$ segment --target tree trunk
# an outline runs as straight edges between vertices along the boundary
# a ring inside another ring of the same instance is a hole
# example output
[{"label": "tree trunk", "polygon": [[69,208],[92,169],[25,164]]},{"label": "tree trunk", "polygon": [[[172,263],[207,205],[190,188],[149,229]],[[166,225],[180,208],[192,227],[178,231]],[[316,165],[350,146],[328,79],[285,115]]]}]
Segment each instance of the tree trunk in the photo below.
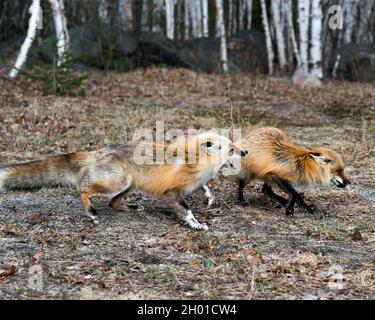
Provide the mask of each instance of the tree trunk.
[{"label": "tree trunk", "polygon": [[208,17],[208,0],[202,0],[202,4],[203,20],[203,36],[205,37],[209,37]]},{"label": "tree trunk", "polygon": [[99,16],[101,21],[105,23],[109,23],[109,17],[108,4],[107,0],[100,0],[99,5],[99,9],[98,7],[99,12]]},{"label": "tree trunk", "polygon": [[63,63],[67,53],[69,45],[69,36],[67,30],[66,22],[66,18],[64,14],[64,7],[63,0],[49,0],[52,10],[52,14],[53,18],[57,42],[57,50],[58,58],[57,65],[59,66]]},{"label": "tree trunk", "polygon": [[279,65],[281,71],[284,71],[287,63],[286,61],[285,46],[284,34],[283,33],[281,17],[280,11],[281,5],[280,0],[273,0],[271,2],[272,14],[274,23],[278,53],[278,57]]},{"label": "tree trunk", "polygon": [[308,71],[308,34],[309,26],[310,4],[310,0],[299,0],[298,3],[298,20],[299,24],[300,44],[300,48],[301,66],[304,70]]},{"label": "tree trunk", "polygon": [[356,37],[356,41],[358,44],[363,43],[369,43],[368,34],[372,31],[368,30],[368,27],[371,22],[371,17],[374,4],[374,0],[362,0],[359,4],[359,9],[360,17],[358,29]]},{"label": "tree trunk", "polygon": [[152,28],[153,32],[160,32],[161,30],[161,20],[163,8],[163,0],[153,0],[153,19]]},{"label": "tree trunk", "polygon": [[286,0],[286,2],[285,6],[287,23],[289,36],[291,39],[293,50],[294,56],[296,60],[298,69],[301,65],[301,60],[297,42],[296,37],[295,30],[293,22],[292,0]]},{"label": "tree trunk", "polygon": [[197,34],[198,38],[201,38],[203,36],[203,32],[202,15],[202,11],[201,0],[195,0],[195,7],[197,23]]},{"label": "tree trunk", "polygon": [[184,38],[185,40],[189,39],[190,35],[190,27],[189,10],[189,3],[188,5],[189,0],[184,0]]},{"label": "tree trunk", "polygon": [[357,15],[357,8],[358,2],[355,0],[347,0],[345,1],[344,12],[344,25],[343,40],[343,44],[348,44],[352,43],[353,32],[356,19]]},{"label": "tree trunk", "polygon": [[174,38],[174,29],[175,25],[174,20],[174,0],[165,0],[166,12],[166,30],[167,36],[168,38],[173,40]]},{"label": "tree trunk", "polygon": [[268,65],[269,75],[273,75],[273,69],[274,51],[273,51],[271,35],[269,25],[266,5],[265,0],[260,0],[261,4],[262,17],[264,29],[266,40],[267,53],[268,61]]},{"label": "tree trunk", "polygon": [[29,50],[35,38],[36,34],[37,27],[41,17],[41,11],[40,0],[33,0],[31,5],[29,11],[31,15],[29,22],[29,26],[28,28],[27,35],[22,45],[13,68],[9,73],[10,78],[15,78],[26,61]]},{"label": "tree trunk", "polygon": [[244,30],[244,13],[245,5],[244,0],[239,0],[239,9],[238,7],[239,15],[239,23],[238,21],[239,30]]},{"label": "tree trunk", "polygon": [[220,52],[222,67],[223,72],[226,73],[228,72],[228,64],[227,53],[226,36],[224,19],[223,8],[223,0],[216,0],[216,18],[220,27],[220,41],[221,43],[220,48]]},{"label": "tree trunk", "polygon": [[[119,0],[119,11],[122,22],[125,30],[130,32],[134,30],[133,20],[132,1],[130,0]],[[147,6],[145,6],[146,10],[142,12],[142,18],[143,22],[141,27],[144,28],[147,26],[147,18],[148,20],[147,13]],[[144,21],[144,14],[146,18]]]},{"label": "tree trunk", "polygon": [[247,3],[247,30],[251,30],[252,26],[252,18],[253,4],[253,0],[247,0],[246,5]]},{"label": "tree trunk", "polygon": [[311,71],[311,75],[319,79],[323,79],[322,58],[322,46],[321,48],[322,40],[322,22],[323,16],[321,4],[321,0],[312,0],[311,15],[311,38],[310,55],[312,66]]},{"label": "tree trunk", "polygon": [[188,0],[189,2],[189,10],[191,18],[192,28],[192,34],[193,38],[198,38],[199,36],[198,18],[197,15],[196,4],[195,0]]}]

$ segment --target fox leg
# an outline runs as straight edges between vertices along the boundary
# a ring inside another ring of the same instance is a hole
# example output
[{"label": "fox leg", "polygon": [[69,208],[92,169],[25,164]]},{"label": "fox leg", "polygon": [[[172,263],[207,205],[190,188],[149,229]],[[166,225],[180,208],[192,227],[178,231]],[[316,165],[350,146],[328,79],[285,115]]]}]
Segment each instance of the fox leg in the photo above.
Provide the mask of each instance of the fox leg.
[{"label": "fox leg", "polygon": [[109,206],[114,209],[120,211],[128,211],[128,209],[134,209],[132,210],[139,209],[143,209],[143,207],[139,205],[134,204],[122,204],[121,202],[126,194],[131,190],[132,180],[129,176],[128,178],[124,188],[118,193],[111,198],[109,202]]},{"label": "fox leg", "polygon": [[208,230],[208,226],[206,224],[202,224],[197,221],[192,212],[180,194],[176,192],[171,192],[165,195],[165,196],[168,202],[174,207],[176,214],[179,219],[185,223],[187,223],[192,229],[201,230]]},{"label": "fox leg", "polygon": [[208,209],[213,203],[215,199],[215,197],[207,185],[203,185],[202,188],[205,193],[205,197],[206,196],[208,200],[208,206],[207,204]]},{"label": "fox leg", "polygon": [[244,179],[239,179],[238,182],[238,199],[240,202],[244,202],[244,190],[247,183],[246,182]]},{"label": "fox leg", "polygon": [[94,196],[109,192],[111,188],[108,188],[102,185],[98,184],[93,184],[90,188],[84,191],[81,195],[81,199],[83,203],[85,210],[85,214],[92,220],[94,224],[98,224],[99,222],[97,218],[97,211],[92,205],[91,201],[91,197]]},{"label": "fox leg", "polygon": [[294,208],[295,202],[304,209],[310,213],[314,213],[315,210],[306,204],[303,199],[300,195],[293,187],[290,183],[276,176],[273,176],[272,179],[280,188],[281,189],[288,194],[289,194],[289,197],[287,205],[286,214],[293,214],[294,212]]},{"label": "fox leg", "polygon": [[273,192],[272,188],[268,185],[265,182],[262,188],[262,192],[271,198],[275,199],[276,200],[282,205],[285,207],[287,206],[288,202],[288,200],[280,196]]}]

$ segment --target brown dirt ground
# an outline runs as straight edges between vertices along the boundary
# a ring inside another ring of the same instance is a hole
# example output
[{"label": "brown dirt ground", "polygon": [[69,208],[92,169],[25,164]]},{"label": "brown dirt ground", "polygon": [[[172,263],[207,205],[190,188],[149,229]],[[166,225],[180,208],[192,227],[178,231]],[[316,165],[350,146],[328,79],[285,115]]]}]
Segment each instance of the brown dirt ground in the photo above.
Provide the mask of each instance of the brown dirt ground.
[{"label": "brown dirt ground", "polygon": [[[186,128],[239,127],[243,129],[268,125],[281,127],[296,141],[304,145],[330,145],[344,156],[352,186],[344,191],[328,186],[305,191],[306,202],[318,205],[319,213],[313,216],[296,209],[295,217],[285,217],[284,210],[261,194],[259,184],[246,188],[247,205],[241,207],[235,197],[235,185],[221,178],[210,183],[218,199],[212,209],[206,211],[201,192],[194,193],[187,199],[199,221],[209,224],[209,232],[192,231],[178,222],[170,208],[159,201],[135,194],[131,197],[143,204],[145,211],[118,213],[108,209],[103,199],[96,199],[101,224],[95,227],[84,216],[78,193],[70,189],[42,190],[31,192],[0,192],[0,298],[132,299],[136,298],[157,299],[320,299],[375,298],[375,85],[328,82],[320,89],[300,89],[289,84],[287,80],[235,75],[199,74],[185,70],[151,68],[126,74],[106,74],[94,72],[87,81],[87,97],[57,97],[40,95],[38,84],[21,79],[13,83],[0,78],[0,163],[41,158],[55,153],[95,149],[110,143],[124,143],[138,127],[155,127],[155,120],[164,120],[167,128]],[[30,266],[42,266],[42,291],[30,289]],[[334,270],[342,270],[342,287],[334,285]]]}]

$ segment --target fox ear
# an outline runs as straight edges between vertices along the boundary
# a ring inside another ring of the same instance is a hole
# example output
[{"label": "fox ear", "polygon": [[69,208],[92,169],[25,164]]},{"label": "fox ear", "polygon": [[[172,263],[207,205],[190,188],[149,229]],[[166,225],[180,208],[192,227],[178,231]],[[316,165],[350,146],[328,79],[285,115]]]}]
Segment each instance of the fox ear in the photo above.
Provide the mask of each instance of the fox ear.
[{"label": "fox ear", "polygon": [[221,148],[220,144],[215,144],[215,143],[211,141],[208,141],[203,143],[202,142],[201,146],[208,154],[212,155],[219,151]]},{"label": "fox ear", "polygon": [[312,152],[308,154],[318,163],[318,164],[323,166],[327,164],[332,162],[332,160],[327,158],[321,153]]}]

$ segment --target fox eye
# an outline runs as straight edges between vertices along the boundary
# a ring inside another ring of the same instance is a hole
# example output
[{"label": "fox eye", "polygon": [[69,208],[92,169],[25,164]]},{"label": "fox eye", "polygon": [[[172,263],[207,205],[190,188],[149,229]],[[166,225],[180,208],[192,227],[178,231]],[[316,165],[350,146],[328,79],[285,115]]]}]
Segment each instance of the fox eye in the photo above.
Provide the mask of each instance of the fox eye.
[{"label": "fox eye", "polygon": [[206,143],[206,147],[210,148],[211,146],[212,148],[212,144],[213,145],[211,141],[207,141]]}]

